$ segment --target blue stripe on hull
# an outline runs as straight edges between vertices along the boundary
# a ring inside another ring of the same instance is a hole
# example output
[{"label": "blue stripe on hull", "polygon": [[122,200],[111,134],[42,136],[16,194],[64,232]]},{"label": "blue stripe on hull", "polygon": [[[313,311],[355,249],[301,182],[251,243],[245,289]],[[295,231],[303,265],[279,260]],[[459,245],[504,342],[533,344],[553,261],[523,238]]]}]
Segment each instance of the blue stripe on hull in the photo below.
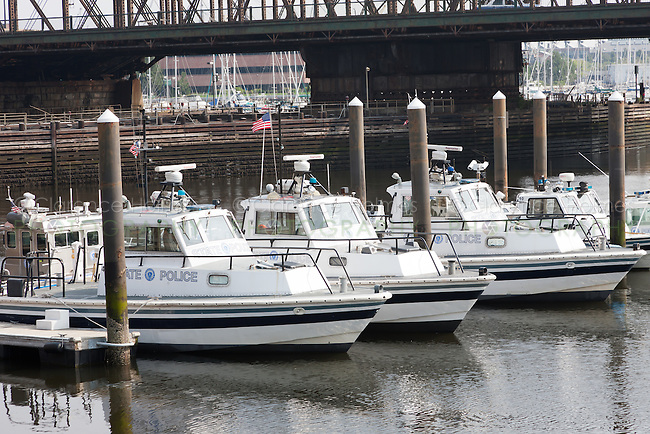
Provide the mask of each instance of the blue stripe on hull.
[{"label": "blue stripe on hull", "polygon": [[[592,266],[577,266],[571,269],[567,268],[552,268],[529,270],[507,271],[501,271],[497,268],[487,270],[496,276],[498,281],[506,281],[549,278],[599,274],[628,272],[632,268],[633,264],[616,264],[614,265]],[[476,268],[480,267],[477,264]]]},{"label": "blue stripe on hull", "polygon": [[[380,306],[373,308],[360,310],[340,312],[331,312],[297,315],[291,312],[290,314],[273,316],[258,316],[226,318],[172,318],[168,317],[156,318],[141,318],[129,316],[129,327],[133,330],[145,330],[150,329],[165,330],[176,329],[180,330],[187,329],[257,327],[320,323],[364,319],[370,319],[374,317]],[[43,311],[32,314],[22,314],[0,313],[0,322],[14,322],[26,324],[35,324],[36,319],[43,319]],[[84,318],[70,315],[70,327],[85,328],[98,328],[95,324]],[[106,317],[89,317],[104,327],[106,323]]]}]

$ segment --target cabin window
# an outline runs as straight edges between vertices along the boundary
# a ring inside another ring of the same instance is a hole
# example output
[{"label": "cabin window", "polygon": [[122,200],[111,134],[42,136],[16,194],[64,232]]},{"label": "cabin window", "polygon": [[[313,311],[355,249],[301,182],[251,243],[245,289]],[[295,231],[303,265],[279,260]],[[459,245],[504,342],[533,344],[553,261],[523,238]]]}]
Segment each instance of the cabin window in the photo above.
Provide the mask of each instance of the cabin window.
[{"label": "cabin window", "polygon": [[146,242],[145,251],[157,251],[176,252],[180,251],[171,227],[146,227]]},{"label": "cabin window", "polygon": [[335,256],[329,258],[329,265],[332,266],[346,266],[347,264],[347,258],[345,257],[339,257]]},{"label": "cabin window", "polygon": [[597,196],[588,194],[584,194],[582,195],[578,195],[578,199],[580,204],[581,212],[591,214],[598,214],[605,213],[604,209],[600,203]]},{"label": "cabin window", "polygon": [[255,234],[271,235],[305,235],[299,216],[294,212],[278,212],[274,213],[269,211],[256,211],[256,225]]},{"label": "cabin window", "polygon": [[36,247],[38,251],[43,251],[47,250],[47,244],[46,235],[41,233],[37,233],[39,234],[36,234]]},{"label": "cabin window", "polygon": [[313,206],[309,206],[305,211],[306,218],[311,230],[321,229],[327,227],[327,223],[321,207],[317,205]]},{"label": "cabin window", "polygon": [[55,243],[55,247],[63,247],[67,245],[67,240],[66,233],[58,233],[54,235]]},{"label": "cabin window", "polygon": [[79,242],[80,238],[79,232],[77,231],[73,232],[71,232],[67,234],[67,243],[68,245],[72,245],[75,242]]},{"label": "cabin window", "polygon": [[467,211],[469,212],[478,210],[474,202],[469,191],[465,190],[461,190],[459,193],[460,204],[459,205],[463,211]]},{"label": "cabin window", "polygon": [[208,281],[209,285],[218,286],[223,286],[228,285],[229,281],[229,276],[227,275],[215,274],[210,274],[208,278]]},{"label": "cabin window", "polygon": [[99,235],[98,231],[91,231],[86,234],[87,240],[87,245],[90,246],[94,246],[99,245]]},{"label": "cabin window", "polygon": [[358,215],[359,215],[361,220],[367,222],[365,223],[370,223],[366,210],[365,210],[360,202],[355,201],[354,204],[357,210]]},{"label": "cabin window", "polygon": [[556,198],[533,198],[528,201],[527,215],[547,215],[551,214],[553,215],[562,214],[562,212],[559,203]]},{"label": "cabin window", "polygon": [[476,189],[476,202],[480,211],[487,212],[501,212],[501,208],[492,193],[488,188],[483,187]]},{"label": "cabin window", "polygon": [[31,251],[31,236],[30,232],[23,231],[21,233],[22,255],[23,256],[27,256]]},{"label": "cabin window", "polygon": [[197,226],[196,221],[189,219],[177,222],[177,226],[179,229],[183,240],[187,246],[195,245],[203,242]]},{"label": "cabin window", "polygon": [[404,196],[402,199],[402,217],[412,217],[412,197],[410,196]]},{"label": "cabin window", "polygon": [[456,207],[453,202],[449,197],[445,196],[433,196],[430,201],[431,205],[431,217],[435,219],[435,218],[439,218],[448,219],[446,218],[456,219],[460,218]]},{"label": "cabin window", "polygon": [[331,222],[333,222],[332,226],[341,226],[345,227],[359,224],[359,221],[350,203],[348,202],[343,202],[341,203],[328,203],[323,205],[326,217]]},{"label": "cabin window", "polygon": [[180,251],[171,227],[145,227],[125,226],[125,249],[128,251],[155,251],[176,252]]},{"label": "cabin window", "polygon": [[11,231],[7,232],[7,239],[6,237],[7,245],[6,243],[7,248],[16,248],[16,234],[14,231]]},{"label": "cabin window", "polygon": [[124,236],[125,250],[130,251],[145,251],[146,242],[145,241],[145,228],[134,226],[125,226],[124,231]]},{"label": "cabin window", "polygon": [[240,238],[244,238],[244,236],[234,218],[231,214],[227,214],[227,218],[234,232],[235,237]]},{"label": "cabin window", "polygon": [[[650,223],[650,211],[646,208],[626,208],[626,221],[630,226],[645,225]],[[636,228],[632,228],[633,230]]]},{"label": "cabin window", "polygon": [[235,238],[232,227],[230,226],[228,221],[222,216],[213,216],[209,217],[204,217],[199,219],[199,225],[205,232],[207,236],[207,241],[213,241],[226,240]]},{"label": "cabin window", "polygon": [[486,240],[486,246],[489,247],[505,247],[506,243],[506,242],[505,238],[501,237],[488,237]]}]

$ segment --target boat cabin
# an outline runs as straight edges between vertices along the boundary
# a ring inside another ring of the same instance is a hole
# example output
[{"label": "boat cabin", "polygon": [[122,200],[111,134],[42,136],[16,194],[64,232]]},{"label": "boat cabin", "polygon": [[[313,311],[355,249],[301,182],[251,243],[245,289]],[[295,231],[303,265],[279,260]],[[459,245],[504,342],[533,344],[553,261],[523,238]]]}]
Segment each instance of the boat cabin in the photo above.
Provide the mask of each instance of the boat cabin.
[{"label": "boat cabin", "polygon": [[[91,274],[95,272],[100,260],[100,251],[102,244],[101,214],[97,211],[90,211],[88,202],[85,202],[83,207],[76,207],[71,210],[55,212],[50,212],[48,208],[41,207],[36,203],[34,194],[25,193],[18,206],[13,207],[3,228],[2,245],[4,252],[4,269],[6,273],[16,276],[27,276],[30,267],[34,267],[34,272],[40,275],[50,273],[67,277],[83,278],[84,272]],[[59,258],[56,260],[25,261],[25,257],[42,257]]]}]

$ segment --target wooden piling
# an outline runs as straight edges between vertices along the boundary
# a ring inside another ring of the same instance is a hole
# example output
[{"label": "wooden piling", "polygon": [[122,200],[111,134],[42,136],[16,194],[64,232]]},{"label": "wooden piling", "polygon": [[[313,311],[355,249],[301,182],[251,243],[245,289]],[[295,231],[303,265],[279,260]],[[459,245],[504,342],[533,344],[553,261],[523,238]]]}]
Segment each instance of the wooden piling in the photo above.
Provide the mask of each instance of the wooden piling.
[{"label": "wooden piling", "polygon": [[357,197],[359,198],[365,207],[366,203],[366,188],[365,165],[364,126],[363,104],[356,96],[349,104],[349,135],[350,157],[350,183],[351,191],[356,192]]},{"label": "wooden piling", "polygon": [[533,97],[533,136],[534,158],[534,182],[538,183],[539,188],[543,187],[544,181],[548,179],[547,168],[547,123],[546,96],[539,90]]},{"label": "wooden piling", "polygon": [[120,149],[119,120],[110,110],[106,110],[97,120],[99,149],[99,178],[102,195],[102,215],[104,244],[107,329],[107,363],[111,365],[126,365],[130,363],[130,337],[128,321],[124,237]]},{"label": "wooden piling", "polygon": [[609,201],[610,223],[610,242],[624,247],[626,245],[625,228],[625,131],[624,98],[619,92],[614,92],[608,100],[608,133],[609,155]]},{"label": "wooden piling", "polygon": [[494,151],[494,175],[495,191],[500,191],[505,195],[504,200],[508,200],[507,163],[507,122],[506,97],[502,92],[498,91],[493,97],[493,129]]},{"label": "wooden piling", "polygon": [[57,125],[53,120],[50,124],[50,134],[51,156],[52,181],[54,188],[54,196],[55,200],[58,200],[58,170],[57,157],[58,159],[57,150]]},{"label": "wooden piling", "polygon": [[412,199],[411,203],[415,235],[424,238],[427,246],[431,246],[431,219],[429,173],[429,167],[427,143],[426,106],[416,97],[407,107],[409,131],[410,162],[412,186]]}]

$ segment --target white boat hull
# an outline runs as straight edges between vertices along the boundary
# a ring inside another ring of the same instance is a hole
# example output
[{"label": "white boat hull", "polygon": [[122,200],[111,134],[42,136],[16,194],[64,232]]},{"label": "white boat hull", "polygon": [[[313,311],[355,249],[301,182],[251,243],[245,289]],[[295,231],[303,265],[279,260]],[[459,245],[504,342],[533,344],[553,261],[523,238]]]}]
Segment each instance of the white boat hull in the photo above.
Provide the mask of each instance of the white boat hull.
[{"label": "white boat hull", "polygon": [[461,257],[463,267],[471,269],[484,267],[497,276],[497,280],[487,288],[479,298],[479,301],[491,301],[509,299],[526,299],[530,301],[601,301],[606,299],[636,262],[643,255],[642,251],[610,249],[603,252],[599,251],[574,254],[552,254],[541,256],[537,255]]},{"label": "white boat hull", "polygon": [[436,332],[453,333],[487,287],[494,284],[494,275],[478,276],[477,273],[468,272],[466,277],[458,277],[446,276],[437,278],[421,279],[407,279],[383,281],[378,279],[373,282],[383,284],[384,289],[392,294],[391,299],[383,305],[368,327],[368,331],[413,332]]},{"label": "white boat hull", "polygon": [[[128,300],[130,330],[140,333],[138,347],[147,350],[171,352],[218,350],[241,351],[346,352],[366,327],[382,305],[391,295],[387,291],[375,294],[328,294],[316,297],[273,297],[245,298],[174,300]],[[97,327],[91,320],[103,325],[106,321],[105,305],[102,301],[67,298],[62,300],[34,297],[23,298],[3,297],[0,302],[0,321],[33,324],[44,317],[44,309],[71,307],[70,327],[91,328]]]}]

